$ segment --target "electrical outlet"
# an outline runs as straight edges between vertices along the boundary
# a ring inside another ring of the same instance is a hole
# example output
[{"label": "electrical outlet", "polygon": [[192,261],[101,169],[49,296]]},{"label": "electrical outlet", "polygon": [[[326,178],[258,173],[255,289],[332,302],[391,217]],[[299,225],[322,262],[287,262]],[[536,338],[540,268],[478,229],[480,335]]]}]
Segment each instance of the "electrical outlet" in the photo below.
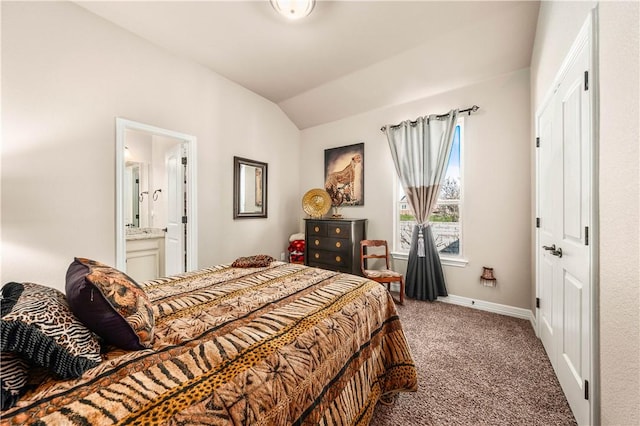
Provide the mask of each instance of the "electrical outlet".
[{"label": "electrical outlet", "polygon": [[285,252],[281,252],[280,256],[280,260],[283,261],[285,261]]}]

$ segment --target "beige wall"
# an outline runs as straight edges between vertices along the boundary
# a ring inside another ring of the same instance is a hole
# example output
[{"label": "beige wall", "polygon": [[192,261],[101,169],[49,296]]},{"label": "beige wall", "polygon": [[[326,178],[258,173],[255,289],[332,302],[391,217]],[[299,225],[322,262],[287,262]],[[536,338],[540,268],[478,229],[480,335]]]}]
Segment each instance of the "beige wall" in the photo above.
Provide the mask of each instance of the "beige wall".
[{"label": "beige wall", "polygon": [[[601,401],[601,423],[605,425],[640,425],[640,300],[639,205],[640,182],[638,173],[639,155],[639,60],[640,54],[638,38],[639,6],[638,2],[601,2],[599,6],[599,112],[599,223],[599,275],[598,279]],[[532,85],[532,112],[539,108],[571,44],[595,3],[591,2],[542,2],[531,67]]]},{"label": "beige wall", "polygon": [[[479,105],[481,110],[465,120],[464,171],[464,208],[463,212],[464,256],[469,262],[465,268],[444,266],[449,294],[528,309],[531,289],[530,275],[531,241],[529,236],[530,180],[529,146],[530,124],[529,71],[521,70],[442,94],[406,104],[388,107],[327,124],[303,130],[300,164],[300,196],[309,189],[323,186],[324,178],[323,163],[325,149],[361,142],[365,142],[365,206],[342,209],[345,216],[369,219],[367,237],[393,240],[393,187],[395,170],[391,158],[386,137],[379,129],[382,125],[395,123],[427,114],[445,112],[452,108]],[[499,286],[493,288],[481,286],[479,278],[483,266],[494,267]]]},{"label": "beige wall", "polygon": [[[233,260],[237,256],[263,252],[276,256],[286,249],[289,234],[298,230],[299,207],[297,169],[292,174],[291,167],[299,159],[299,131],[276,105],[200,66],[174,56],[70,3],[62,2],[2,2],[2,250],[1,281],[32,281],[63,288],[66,269],[74,256],[85,256],[111,264],[115,264],[115,117],[121,117],[197,136],[198,161],[199,267]],[[232,183],[234,154],[269,163],[269,218],[232,221]]]},{"label": "beige wall", "polygon": [[639,246],[640,226],[640,180],[639,176],[640,152],[640,86],[640,45],[639,41],[640,21],[640,2],[613,3],[603,2],[599,5],[600,19],[600,175],[600,344],[602,396],[602,424],[640,424],[640,251]]}]

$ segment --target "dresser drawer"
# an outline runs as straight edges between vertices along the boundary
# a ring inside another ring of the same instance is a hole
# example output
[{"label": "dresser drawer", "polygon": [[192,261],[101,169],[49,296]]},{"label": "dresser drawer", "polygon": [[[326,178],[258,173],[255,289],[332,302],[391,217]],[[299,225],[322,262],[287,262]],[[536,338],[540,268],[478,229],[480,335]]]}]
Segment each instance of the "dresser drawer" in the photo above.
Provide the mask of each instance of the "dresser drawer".
[{"label": "dresser drawer", "polygon": [[342,223],[327,223],[327,236],[335,238],[350,239],[351,235],[351,225]]},{"label": "dresser drawer", "polygon": [[318,236],[327,236],[327,223],[317,222],[309,222],[307,225],[307,235],[311,237]]},{"label": "dresser drawer", "polygon": [[309,238],[309,243],[313,249],[318,249],[344,253],[349,251],[350,247],[349,241],[344,241],[344,239],[337,238],[333,238],[321,237],[318,236]]},{"label": "dresser drawer", "polygon": [[312,267],[311,263],[325,265],[332,269],[331,267],[345,267],[349,266],[349,262],[350,258],[343,253],[339,253],[321,250],[311,249],[309,251],[309,262]]}]

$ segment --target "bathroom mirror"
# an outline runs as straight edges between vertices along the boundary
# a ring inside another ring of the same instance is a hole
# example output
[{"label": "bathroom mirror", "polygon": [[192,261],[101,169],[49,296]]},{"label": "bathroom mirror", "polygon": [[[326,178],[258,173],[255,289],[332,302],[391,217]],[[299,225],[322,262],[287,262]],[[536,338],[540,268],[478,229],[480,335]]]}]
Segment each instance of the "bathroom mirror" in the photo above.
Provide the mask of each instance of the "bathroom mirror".
[{"label": "bathroom mirror", "polygon": [[139,207],[138,194],[140,190],[139,173],[139,166],[136,164],[127,163],[125,167],[124,186],[124,216],[125,226],[128,228],[139,227]]},{"label": "bathroom mirror", "polygon": [[267,218],[267,163],[247,159],[234,156],[234,219],[247,218]]},{"label": "bathroom mirror", "polygon": [[125,161],[124,191],[124,216],[125,227],[130,228],[145,228],[150,227],[150,212],[152,209],[150,205],[151,197],[149,191],[149,180],[150,176],[148,175],[149,165],[143,162]]}]

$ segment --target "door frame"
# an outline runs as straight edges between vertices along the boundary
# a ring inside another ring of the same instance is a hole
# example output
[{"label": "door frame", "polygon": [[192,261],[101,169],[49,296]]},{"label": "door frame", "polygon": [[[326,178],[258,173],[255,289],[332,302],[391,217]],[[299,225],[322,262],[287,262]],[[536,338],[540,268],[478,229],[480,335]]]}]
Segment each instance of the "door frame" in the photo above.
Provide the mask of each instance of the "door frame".
[{"label": "door frame", "polygon": [[187,160],[187,168],[186,172],[187,178],[186,192],[187,200],[186,206],[188,219],[186,226],[187,235],[185,247],[187,254],[187,271],[192,271],[198,268],[197,261],[198,257],[197,248],[197,172],[196,167],[197,161],[197,138],[194,136],[119,117],[116,117],[116,141],[115,166],[116,188],[115,194],[116,218],[115,230],[116,268],[126,272],[126,245],[123,198],[124,194],[124,183],[125,163],[124,154],[126,130],[134,130],[181,140],[185,147],[185,153]]},{"label": "door frame", "polygon": [[[585,43],[590,43],[591,51],[590,72],[588,77],[591,108],[591,127],[590,150],[591,158],[590,171],[590,196],[591,200],[590,211],[591,218],[589,239],[590,265],[590,304],[589,308],[590,346],[590,387],[589,391],[590,409],[590,419],[592,424],[598,424],[600,417],[600,388],[599,373],[600,369],[599,346],[599,317],[598,313],[599,297],[599,193],[598,173],[599,169],[599,108],[598,27],[598,8],[596,5],[591,11],[559,68],[555,78],[543,101],[535,114],[535,135],[539,137],[539,117],[551,101],[554,95],[576,57]],[[535,148],[535,217],[540,218],[539,203],[539,196],[540,162],[538,149]],[[536,227],[534,252],[535,259],[536,299],[540,294],[540,261],[537,249],[540,243],[538,230]],[[535,333],[539,337],[542,324],[540,320],[540,308],[536,307],[535,312],[536,322]]]}]

